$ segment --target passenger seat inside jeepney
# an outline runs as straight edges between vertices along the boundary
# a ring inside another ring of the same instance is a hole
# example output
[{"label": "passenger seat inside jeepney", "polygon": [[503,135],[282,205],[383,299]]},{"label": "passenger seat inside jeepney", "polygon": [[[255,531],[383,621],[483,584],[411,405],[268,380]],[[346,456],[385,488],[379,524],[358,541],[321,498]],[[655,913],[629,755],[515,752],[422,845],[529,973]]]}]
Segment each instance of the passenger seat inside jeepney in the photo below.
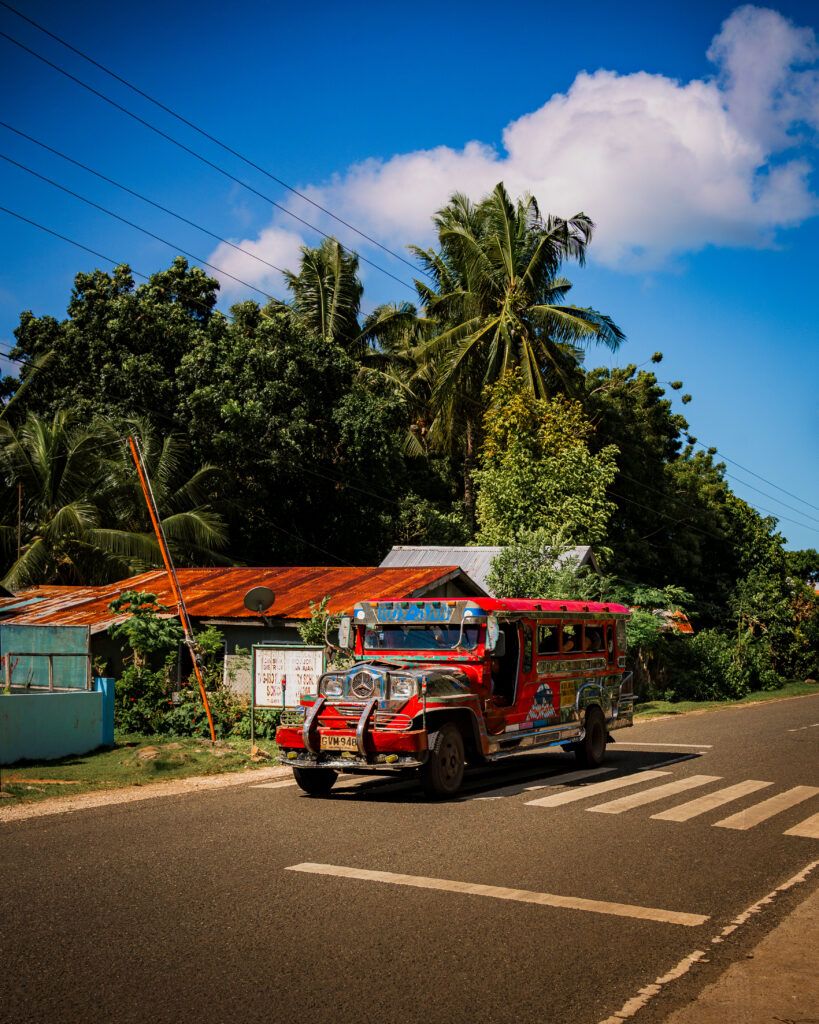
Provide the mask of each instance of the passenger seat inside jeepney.
[{"label": "passenger seat inside jeepney", "polygon": [[492,695],[496,703],[510,705],[514,703],[519,649],[518,627],[513,623],[502,623],[500,627],[504,637],[504,651],[500,657],[493,657],[490,663],[492,678]]}]

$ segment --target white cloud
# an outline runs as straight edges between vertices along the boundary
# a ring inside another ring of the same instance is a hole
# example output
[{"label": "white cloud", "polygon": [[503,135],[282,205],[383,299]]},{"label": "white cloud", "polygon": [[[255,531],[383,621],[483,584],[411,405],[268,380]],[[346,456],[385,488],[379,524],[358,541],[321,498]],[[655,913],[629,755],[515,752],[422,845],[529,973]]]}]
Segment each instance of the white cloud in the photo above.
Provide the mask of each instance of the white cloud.
[{"label": "white cloud", "polygon": [[[814,31],[797,27],[776,11],[746,5],[732,12],[712,42],[707,55],[715,66],[715,77],[682,83],[661,75],[642,72],[624,75],[605,70],[579,73],[566,93],[555,94],[540,108],[509,123],[503,134],[503,150],[475,141],[460,149],[443,147],[369,160],[351,167],[328,182],[304,189],[313,199],[392,248],[432,242],[431,215],[457,190],[478,199],[502,179],[513,194],[533,192],[544,211],[566,216],[582,210],[593,218],[598,226],[590,257],[608,266],[633,271],[661,266],[676,256],[710,246],[757,246],[770,244],[777,229],[798,224],[819,209],[809,183],[812,165],[792,153],[795,141],[805,144],[819,124],[819,77],[815,65],[818,53]],[[280,266],[295,266],[295,237],[280,213],[257,239],[240,243]],[[380,263],[385,256],[296,198],[292,208]],[[249,281],[258,273],[241,254],[232,253]]]}]

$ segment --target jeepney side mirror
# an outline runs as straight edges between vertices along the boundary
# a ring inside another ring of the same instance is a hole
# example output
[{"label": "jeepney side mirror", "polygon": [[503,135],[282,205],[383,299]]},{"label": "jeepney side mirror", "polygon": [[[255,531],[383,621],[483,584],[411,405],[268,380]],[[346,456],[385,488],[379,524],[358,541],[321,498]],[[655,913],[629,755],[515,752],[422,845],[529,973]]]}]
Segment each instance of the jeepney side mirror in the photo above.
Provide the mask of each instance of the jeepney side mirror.
[{"label": "jeepney side mirror", "polygon": [[497,645],[503,636],[501,632],[497,617],[493,615],[489,615],[487,619],[485,648],[488,653],[493,653],[496,649]]},{"label": "jeepney side mirror", "polygon": [[349,650],[353,646],[352,641],[352,619],[348,616],[342,616],[339,622],[338,631],[338,644],[339,648]]}]

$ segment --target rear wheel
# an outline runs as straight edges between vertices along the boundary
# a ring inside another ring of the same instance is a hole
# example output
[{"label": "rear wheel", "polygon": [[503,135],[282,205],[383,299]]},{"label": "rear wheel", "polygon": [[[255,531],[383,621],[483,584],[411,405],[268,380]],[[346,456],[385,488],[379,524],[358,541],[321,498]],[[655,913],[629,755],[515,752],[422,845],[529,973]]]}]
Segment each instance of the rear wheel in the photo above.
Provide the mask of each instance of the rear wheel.
[{"label": "rear wheel", "polygon": [[463,780],[465,763],[464,744],[460,731],[453,723],[447,723],[430,736],[429,760],[420,768],[421,783],[427,795],[437,799],[449,797],[455,794],[459,789]]},{"label": "rear wheel", "polygon": [[585,721],[585,734],[583,740],[573,745],[574,754],[580,766],[593,768],[601,765],[604,760],[606,748],[607,736],[605,722],[601,709],[595,706],[587,710]]},{"label": "rear wheel", "polygon": [[326,796],[332,788],[338,776],[335,770],[327,768],[309,768],[305,769],[294,767],[293,770],[295,782],[303,791],[311,796]]}]

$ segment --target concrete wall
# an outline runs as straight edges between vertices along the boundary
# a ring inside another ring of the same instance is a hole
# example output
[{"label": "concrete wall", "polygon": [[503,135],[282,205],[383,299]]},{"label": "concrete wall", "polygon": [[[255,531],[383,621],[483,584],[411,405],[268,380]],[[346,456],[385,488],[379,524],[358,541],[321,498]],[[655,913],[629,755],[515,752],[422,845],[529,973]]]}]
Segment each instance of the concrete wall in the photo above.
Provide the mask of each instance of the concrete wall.
[{"label": "concrete wall", "polygon": [[24,759],[34,761],[51,760],[75,754],[85,753],[101,745],[103,726],[103,693],[82,691],[59,693],[13,693],[0,695],[0,764],[11,764]]}]

